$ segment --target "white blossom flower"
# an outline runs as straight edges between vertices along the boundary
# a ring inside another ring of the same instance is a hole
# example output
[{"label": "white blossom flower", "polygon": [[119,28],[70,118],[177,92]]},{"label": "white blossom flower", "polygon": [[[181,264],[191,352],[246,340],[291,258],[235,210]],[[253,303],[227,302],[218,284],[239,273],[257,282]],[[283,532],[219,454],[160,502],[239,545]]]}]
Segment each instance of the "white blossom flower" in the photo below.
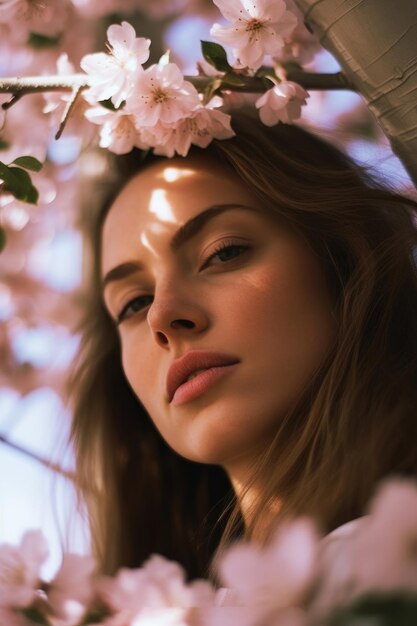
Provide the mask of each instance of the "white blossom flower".
[{"label": "white blossom flower", "polygon": [[59,35],[64,29],[67,23],[71,9],[71,5],[68,0],[61,0],[58,2],[55,0],[2,0],[0,3],[0,23],[13,24],[13,27],[27,34],[31,32],[51,37]]},{"label": "white blossom flower", "polygon": [[134,88],[126,104],[126,110],[134,114],[137,120],[137,128],[146,127],[151,127],[158,123],[169,124],[176,122],[181,118],[190,114],[193,109],[199,106],[200,102],[197,90],[189,81],[185,81],[183,75],[177,65],[173,63],[161,63],[153,65],[137,76]]},{"label": "white blossom flower", "polygon": [[83,556],[75,554],[65,554],[63,558],[61,566],[50,584],[47,595],[48,599],[48,604],[53,614],[52,622],[56,618],[60,626],[71,626],[80,622],[89,604],[93,597],[93,591],[92,576],[95,566],[94,560],[88,556]]},{"label": "white blossom flower", "polygon": [[351,545],[354,567],[355,590],[362,592],[372,590],[379,590],[384,591],[398,589],[417,591],[417,484],[411,481],[403,480],[393,480],[381,486],[372,503],[370,513],[363,521],[355,542]]},{"label": "white blossom flower", "polygon": [[185,157],[187,155],[191,145],[196,145],[202,148],[206,148],[213,139],[226,139],[235,135],[230,125],[231,119],[230,115],[212,108],[201,106],[190,113],[189,116],[180,120],[174,125],[162,130],[154,149],[154,153],[162,156],[173,157],[175,153]]},{"label": "white blossom flower", "polygon": [[97,18],[117,12],[121,14],[133,12],[137,7],[137,0],[99,0],[101,1],[93,0],[71,0],[76,9],[81,15],[91,19],[92,18]]},{"label": "white blossom flower", "polygon": [[297,24],[297,19],[293,13],[287,10],[284,0],[214,0],[224,17],[233,23],[227,27],[219,24],[214,24],[210,32],[213,37],[222,44],[231,46],[240,67],[248,67],[253,70],[257,70],[262,64],[266,54],[277,56],[285,45],[285,38],[289,36]]},{"label": "white blossom flower", "polygon": [[309,31],[306,26],[304,20],[304,15],[295,4],[294,0],[285,0],[287,7],[295,16],[297,20],[296,26],[290,36],[285,38],[285,44],[283,49],[278,55],[274,55],[276,60],[282,63],[288,61],[295,61],[301,64],[306,64],[312,61],[316,53],[321,49],[321,45],[317,36]]},{"label": "white blossom flower", "polygon": [[296,606],[313,580],[318,549],[318,539],[313,523],[306,519],[301,519],[289,524],[280,526],[270,544],[263,548],[248,544],[239,544],[229,549],[221,560],[219,569],[221,581],[237,594],[238,604],[259,609],[259,614],[266,617]]},{"label": "white blossom flower", "polygon": [[199,616],[199,621],[197,622],[199,626],[307,626],[312,623],[307,617],[304,611],[298,608],[289,608],[280,610],[271,615],[265,616],[261,607],[245,606],[246,607],[228,606],[211,609],[205,609]]},{"label": "white blossom flower", "polygon": [[111,99],[115,107],[119,107],[122,102],[128,97],[134,78],[138,72],[142,71],[142,64],[148,61],[150,40],[141,37],[137,39],[134,28],[128,22],[123,21],[121,25],[114,24],[109,27],[107,31],[108,44],[111,54],[101,53],[88,54],[83,57],[80,64],[82,68],[89,76],[89,88],[83,92],[84,97],[91,103],[103,100]]},{"label": "white blossom flower", "polygon": [[191,610],[177,607],[173,608],[150,608],[144,607],[140,612],[133,616],[126,615],[125,613],[121,613],[107,619],[102,622],[102,626],[192,626],[195,622],[189,619],[192,612]]},{"label": "white blossom flower", "polygon": [[101,106],[90,108],[85,113],[86,118],[91,122],[95,124],[101,125],[99,143],[100,147],[106,148],[116,154],[125,154],[131,151],[135,147],[146,149],[150,146],[142,141],[140,134],[135,125],[135,118],[123,109],[118,111],[111,111]]},{"label": "white blossom flower", "polygon": [[103,578],[98,584],[98,593],[102,600],[112,613],[111,617],[103,623],[107,626],[155,626],[160,625],[187,626],[187,615],[196,608],[202,608],[214,605],[214,591],[208,581],[198,580],[188,584],[185,581],[184,571],[179,564],[168,560],[155,554],[146,562],[142,568],[134,570],[121,569],[115,578]]},{"label": "white blossom flower", "polygon": [[390,593],[396,591],[417,592],[417,486],[415,482],[403,480],[395,480],[382,485],[374,498],[368,515],[352,521],[337,529],[325,538],[318,565],[319,575],[317,579],[319,584],[309,609],[317,623],[336,608],[350,603],[367,592]]},{"label": "white blossom flower", "polygon": [[28,607],[36,597],[36,590],[40,577],[40,569],[48,555],[48,548],[43,534],[39,531],[28,531],[23,536],[20,546],[16,547],[6,544],[0,544],[0,607],[11,608]]},{"label": "white blossom flower", "polygon": [[260,119],[265,125],[272,126],[276,124],[280,121],[286,123],[291,123],[299,118],[301,114],[301,107],[306,104],[306,99],[310,96],[301,86],[296,83],[289,81],[285,81],[273,87],[263,94],[256,102],[256,106],[259,110]]}]

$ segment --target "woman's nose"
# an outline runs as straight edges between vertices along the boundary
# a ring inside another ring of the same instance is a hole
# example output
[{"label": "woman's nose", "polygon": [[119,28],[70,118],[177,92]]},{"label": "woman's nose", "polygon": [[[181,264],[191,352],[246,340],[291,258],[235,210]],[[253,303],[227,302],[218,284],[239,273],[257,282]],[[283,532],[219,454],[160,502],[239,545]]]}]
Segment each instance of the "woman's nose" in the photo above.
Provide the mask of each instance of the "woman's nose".
[{"label": "woman's nose", "polygon": [[147,318],[149,326],[157,342],[163,346],[167,346],[179,339],[198,334],[205,331],[209,325],[209,318],[201,303],[194,297],[189,294],[181,293],[176,289],[173,293],[171,289],[169,293],[161,294],[155,294],[153,302],[149,309]]}]

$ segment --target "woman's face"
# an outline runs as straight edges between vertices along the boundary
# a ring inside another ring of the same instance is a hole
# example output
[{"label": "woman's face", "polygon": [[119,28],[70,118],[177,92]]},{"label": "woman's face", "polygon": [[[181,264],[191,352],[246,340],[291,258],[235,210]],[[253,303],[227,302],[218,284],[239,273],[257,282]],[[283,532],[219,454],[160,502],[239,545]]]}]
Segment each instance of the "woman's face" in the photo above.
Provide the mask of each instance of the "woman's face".
[{"label": "woman's face", "polygon": [[130,385],[168,444],[181,455],[192,460],[218,464],[230,470],[253,460],[271,441],[280,421],[294,404],[325,356],[334,335],[331,298],[318,260],[305,241],[262,211],[262,204],[236,176],[205,157],[157,162],[134,177],[116,198],[105,220],[102,237],[102,270],[105,303],[120,332],[123,367]]}]

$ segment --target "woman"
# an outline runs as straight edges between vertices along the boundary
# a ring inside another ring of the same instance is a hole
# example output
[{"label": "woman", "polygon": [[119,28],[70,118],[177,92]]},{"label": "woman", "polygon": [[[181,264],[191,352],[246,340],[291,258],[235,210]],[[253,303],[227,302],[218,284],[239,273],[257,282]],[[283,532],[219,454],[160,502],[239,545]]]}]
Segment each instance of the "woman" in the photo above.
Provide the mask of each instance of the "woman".
[{"label": "woman", "polygon": [[417,457],[413,442],[417,440],[417,311],[415,203],[381,187],[336,149],[296,126],[280,125],[271,129],[242,114],[233,120],[236,137],[174,160],[151,158],[144,162],[134,153],[120,160],[122,174],[91,229],[94,255],[93,272],[79,362],[73,377],[74,411],[73,438],[76,449],[80,486],[87,503],[95,551],[104,572],[112,572],[121,566],[136,567],[155,552],[182,563],[191,577],[205,576],[216,549],[241,534],[265,542],[277,518],[305,514],[315,516],[326,533],[361,515],[378,482],[388,474],[417,475]]}]

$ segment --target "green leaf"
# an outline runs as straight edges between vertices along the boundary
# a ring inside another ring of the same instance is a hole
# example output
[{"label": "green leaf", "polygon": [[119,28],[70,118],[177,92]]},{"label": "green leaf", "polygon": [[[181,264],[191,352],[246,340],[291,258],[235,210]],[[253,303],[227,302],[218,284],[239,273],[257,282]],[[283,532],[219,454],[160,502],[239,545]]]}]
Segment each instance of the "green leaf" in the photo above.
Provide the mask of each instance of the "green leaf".
[{"label": "green leaf", "polygon": [[6,141],[4,139],[0,138],[0,150],[4,150],[9,148],[10,144]]},{"label": "green leaf", "polygon": [[4,181],[8,187],[12,187],[12,188],[17,185],[18,185],[18,181],[16,177],[14,176],[13,172],[9,166],[4,163],[0,161],[0,180]]},{"label": "green leaf", "polygon": [[14,184],[11,189],[9,182],[7,185],[8,190],[19,200],[32,204],[36,204],[39,197],[39,193],[32,183],[30,176],[25,170],[17,167],[9,167],[13,175],[18,181],[18,185]]},{"label": "green leaf", "polygon": [[7,239],[6,233],[4,229],[0,227],[0,253],[3,251],[6,245]]},{"label": "green leaf", "polygon": [[47,36],[37,33],[31,32],[28,41],[28,45],[38,50],[47,49],[55,47],[60,43],[61,35],[53,37]]},{"label": "green leaf", "polygon": [[20,613],[25,617],[31,622],[35,624],[38,624],[42,626],[50,626],[45,616],[36,608],[29,607],[29,608],[20,609]]},{"label": "green leaf", "polygon": [[33,185],[29,174],[24,170],[19,167],[13,166],[9,166],[0,161],[0,180],[3,180],[5,184],[3,188],[12,194],[17,199],[32,204],[36,204],[38,200],[39,194],[37,190]]},{"label": "green leaf", "polygon": [[215,67],[218,71],[227,72],[234,71],[228,62],[227,55],[225,50],[220,44],[201,40],[201,47],[203,56],[208,63]]},{"label": "green leaf", "polygon": [[378,593],[376,592],[365,595],[359,598],[351,604],[335,612],[326,623],[327,626],[350,626],[355,623],[364,622],[374,623],[383,626],[415,626],[417,623],[417,595],[415,592],[399,591],[390,591],[392,592]]},{"label": "green leaf", "polygon": [[30,156],[24,156],[14,159],[13,163],[25,169],[33,171],[38,172],[42,169],[43,165],[39,160],[34,157]]}]

